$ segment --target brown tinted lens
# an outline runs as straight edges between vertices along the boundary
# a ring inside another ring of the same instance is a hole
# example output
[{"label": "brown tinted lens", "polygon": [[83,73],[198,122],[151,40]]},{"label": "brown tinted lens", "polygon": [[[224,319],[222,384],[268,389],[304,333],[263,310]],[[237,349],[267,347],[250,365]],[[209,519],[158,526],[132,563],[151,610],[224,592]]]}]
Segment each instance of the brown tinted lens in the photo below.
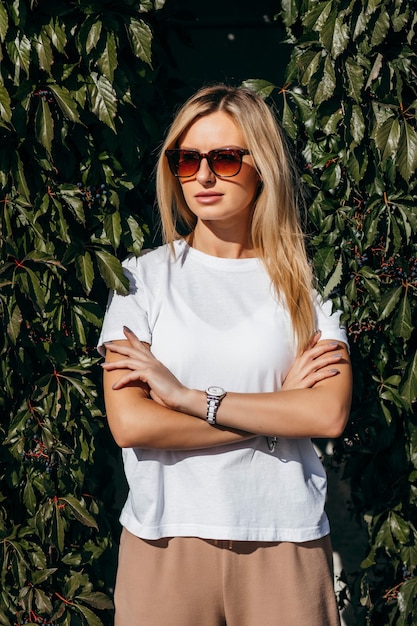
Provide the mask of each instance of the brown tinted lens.
[{"label": "brown tinted lens", "polygon": [[194,175],[198,170],[200,162],[200,156],[198,152],[186,151],[179,151],[176,156],[176,165],[177,175],[181,177],[185,177]]},{"label": "brown tinted lens", "polygon": [[238,151],[232,150],[214,150],[209,153],[209,159],[211,168],[216,175],[221,176],[228,177],[236,175],[240,169],[242,160],[242,156]]}]

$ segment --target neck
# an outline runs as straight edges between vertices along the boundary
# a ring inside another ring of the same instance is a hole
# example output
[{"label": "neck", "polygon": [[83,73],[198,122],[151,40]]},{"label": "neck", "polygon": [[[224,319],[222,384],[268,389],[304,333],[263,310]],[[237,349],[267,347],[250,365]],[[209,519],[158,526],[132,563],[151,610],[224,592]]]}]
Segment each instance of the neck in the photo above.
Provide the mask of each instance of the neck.
[{"label": "neck", "polygon": [[206,222],[198,221],[194,231],[187,237],[187,241],[190,246],[209,255],[224,258],[238,259],[241,258],[251,258],[257,256],[250,240],[250,235],[247,229],[230,229],[217,227],[211,222]]}]

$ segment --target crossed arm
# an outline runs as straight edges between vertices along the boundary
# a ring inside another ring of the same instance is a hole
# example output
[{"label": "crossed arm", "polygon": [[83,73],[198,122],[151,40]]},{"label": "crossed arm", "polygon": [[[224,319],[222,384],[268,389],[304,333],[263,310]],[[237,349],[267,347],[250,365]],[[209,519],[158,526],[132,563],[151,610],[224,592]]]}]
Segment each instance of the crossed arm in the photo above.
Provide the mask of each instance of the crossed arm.
[{"label": "crossed arm", "polygon": [[133,447],[175,449],[197,449],[232,443],[259,435],[290,437],[335,437],[341,434],[348,418],[351,398],[351,370],[347,349],[343,343],[334,341],[319,341],[319,335],[315,336],[309,347],[295,362],[287,376],[281,391],[269,393],[228,393],[222,402],[217,414],[217,426],[213,427],[206,422],[206,396],[204,391],[187,388],[160,362],[153,355],[148,345],[140,342],[132,332],[125,328],[126,340],[106,343],[106,362],[102,364],[104,371],[104,390],[107,416],[112,434],[120,447]]}]

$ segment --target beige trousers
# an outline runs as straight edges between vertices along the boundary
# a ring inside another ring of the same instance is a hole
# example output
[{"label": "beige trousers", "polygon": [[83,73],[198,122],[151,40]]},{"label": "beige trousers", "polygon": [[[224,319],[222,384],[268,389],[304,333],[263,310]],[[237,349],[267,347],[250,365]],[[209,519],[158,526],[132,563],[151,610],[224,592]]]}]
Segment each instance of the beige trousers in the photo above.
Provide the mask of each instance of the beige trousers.
[{"label": "beige trousers", "polygon": [[333,588],[332,555],[329,537],[302,543],[231,542],[179,537],[150,541],[139,539],[124,529],[121,538],[115,596],[117,626],[339,626],[340,622]]}]

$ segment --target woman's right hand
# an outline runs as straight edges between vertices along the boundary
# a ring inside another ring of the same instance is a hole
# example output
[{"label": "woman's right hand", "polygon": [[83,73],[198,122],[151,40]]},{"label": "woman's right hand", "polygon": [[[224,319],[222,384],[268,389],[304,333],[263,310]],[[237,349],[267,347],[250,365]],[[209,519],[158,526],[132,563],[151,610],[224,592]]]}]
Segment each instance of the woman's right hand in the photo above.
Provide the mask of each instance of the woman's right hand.
[{"label": "woman's right hand", "polygon": [[314,387],[318,382],[337,375],[339,371],[336,366],[344,358],[340,352],[341,344],[336,341],[323,341],[319,343],[321,335],[320,330],[314,335],[310,344],[302,354],[296,358],[287,375],[282,386],[282,390],[303,389]]}]

